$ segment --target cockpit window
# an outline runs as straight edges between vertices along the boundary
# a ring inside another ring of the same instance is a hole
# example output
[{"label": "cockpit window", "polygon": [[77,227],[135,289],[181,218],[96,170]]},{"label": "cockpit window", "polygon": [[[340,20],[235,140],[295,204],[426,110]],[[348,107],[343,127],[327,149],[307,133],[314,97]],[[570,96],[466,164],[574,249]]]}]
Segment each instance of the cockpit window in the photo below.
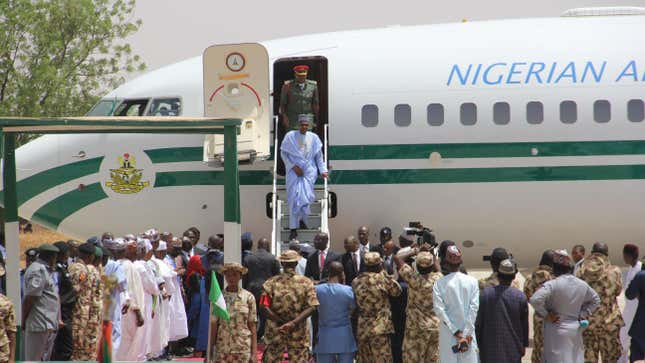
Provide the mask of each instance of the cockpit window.
[{"label": "cockpit window", "polygon": [[181,113],[181,99],[176,97],[172,98],[157,98],[152,101],[152,104],[148,112],[148,115],[155,116],[179,116]]},{"label": "cockpit window", "polygon": [[116,99],[105,99],[99,101],[85,116],[110,116],[113,112],[120,101]]},{"label": "cockpit window", "polygon": [[143,116],[148,103],[149,99],[131,99],[127,100],[124,100],[117,108],[113,116]]}]

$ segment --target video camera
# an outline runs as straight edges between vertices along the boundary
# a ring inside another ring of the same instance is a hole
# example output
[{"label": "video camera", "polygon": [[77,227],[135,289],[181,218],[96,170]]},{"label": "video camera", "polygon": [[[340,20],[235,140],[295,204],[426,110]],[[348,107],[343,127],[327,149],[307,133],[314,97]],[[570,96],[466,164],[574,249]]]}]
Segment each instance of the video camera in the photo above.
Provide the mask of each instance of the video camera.
[{"label": "video camera", "polygon": [[413,222],[409,222],[409,227],[404,228],[406,235],[417,235],[417,245],[428,244],[433,248],[438,246],[436,239],[431,229],[424,227],[420,222],[417,221]]}]

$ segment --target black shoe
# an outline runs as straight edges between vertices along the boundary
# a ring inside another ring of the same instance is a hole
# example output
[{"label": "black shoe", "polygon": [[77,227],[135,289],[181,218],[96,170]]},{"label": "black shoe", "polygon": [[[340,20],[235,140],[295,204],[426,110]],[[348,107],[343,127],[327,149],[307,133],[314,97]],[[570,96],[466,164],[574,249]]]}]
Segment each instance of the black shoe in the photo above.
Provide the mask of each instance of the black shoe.
[{"label": "black shoe", "polygon": [[300,229],[308,229],[307,225],[302,221],[300,221],[299,228]]},{"label": "black shoe", "polygon": [[289,240],[295,240],[297,237],[297,230],[295,229],[291,229],[290,235],[289,236]]}]

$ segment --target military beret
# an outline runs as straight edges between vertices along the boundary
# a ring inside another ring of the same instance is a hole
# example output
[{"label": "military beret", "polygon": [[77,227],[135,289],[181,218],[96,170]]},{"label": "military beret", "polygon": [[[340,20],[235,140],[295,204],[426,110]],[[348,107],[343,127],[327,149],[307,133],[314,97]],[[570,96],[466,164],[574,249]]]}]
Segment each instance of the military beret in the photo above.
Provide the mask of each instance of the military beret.
[{"label": "military beret", "polygon": [[85,243],[80,245],[79,248],[79,252],[82,253],[90,255],[93,255],[95,252],[95,246],[93,243],[87,242]]},{"label": "military beret", "polygon": [[36,248],[30,248],[25,251],[25,255],[28,257],[36,257],[38,253],[38,249]]},{"label": "military beret", "polygon": [[59,249],[55,246],[51,244],[41,244],[38,249],[39,253],[46,252],[51,252],[58,253],[59,251]]},{"label": "military beret", "polygon": [[570,266],[571,264],[571,259],[567,251],[563,249],[559,250],[555,250],[554,253],[553,260],[554,264],[560,265],[563,266]]},{"label": "military beret", "polygon": [[390,227],[383,227],[380,231],[380,236],[384,237],[386,236],[390,236],[392,235],[392,231]]},{"label": "military beret", "polygon": [[246,232],[241,235],[241,241],[244,242],[252,241],[252,236],[251,232]]},{"label": "military beret", "polygon": [[101,247],[95,246],[94,249],[95,249],[94,254],[95,256],[100,258],[103,257],[103,249],[102,251]]},{"label": "military beret", "polygon": [[454,245],[452,245],[447,248],[446,253],[446,261],[451,264],[461,264],[463,260],[462,259],[462,254],[460,250]]},{"label": "military beret", "polygon": [[490,261],[495,263],[499,263],[504,260],[509,259],[509,255],[505,248],[498,247],[493,250],[490,256]]},{"label": "military beret", "polygon": [[58,248],[59,249],[59,253],[66,253],[69,249],[69,244],[63,241],[58,241],[54,243],[54,246]]},{"label": "military beret", "polygon": [[378,252],[366,252],[364,256],[364,262],[366,266],[376,266],[382,263],[382,259]]},{"label": "military beret", "polygon": [[86,244],[87,243],[94,245],[99,245],[100,243],[100,241],[98,237],[96,236],[92,236],[86,240]]},{"label": "military beret", "polygon": [[516,269],[516,265],[513,261],[509,259],[506,259],[502,261],[501,260],[500,265],[498,270],[498,274],[505,275],[515,275],[517,271]]},{"label": "military beret", "polygon": [[434,262],[434,257],[432,253],[426,251],[422,251],[417,254],[416,261],[416,263],[418,267],[427,268],[432,266]]},{"label": "military beret", "polygon": [[220,268],[220,272],[223,274],[228,271],[238,271],[241,275],[245,275],[248,271],[248,269],[240,264],[238,263],[225,263],[221,269]]},{"label": "military beret", "polygon": [[280,255],[279,260],[281,262],[298,262],[300,255],[295,251],[291,250],[287,250]]}]

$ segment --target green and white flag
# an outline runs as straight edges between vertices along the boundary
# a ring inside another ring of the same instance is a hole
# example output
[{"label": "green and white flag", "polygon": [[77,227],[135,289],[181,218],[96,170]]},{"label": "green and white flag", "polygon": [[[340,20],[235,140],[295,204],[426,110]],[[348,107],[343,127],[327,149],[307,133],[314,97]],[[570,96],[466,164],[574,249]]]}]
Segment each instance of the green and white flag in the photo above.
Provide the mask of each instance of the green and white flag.
[{"label": "green and white flag", "polygon": [[226,303],[217,280],[216,275],[213,270],[211,273],[211,284],[209,296],[209,299],[211,303],[211,309],[212,315],[216,316],[226,321],[231,320],[227,311]]}]

